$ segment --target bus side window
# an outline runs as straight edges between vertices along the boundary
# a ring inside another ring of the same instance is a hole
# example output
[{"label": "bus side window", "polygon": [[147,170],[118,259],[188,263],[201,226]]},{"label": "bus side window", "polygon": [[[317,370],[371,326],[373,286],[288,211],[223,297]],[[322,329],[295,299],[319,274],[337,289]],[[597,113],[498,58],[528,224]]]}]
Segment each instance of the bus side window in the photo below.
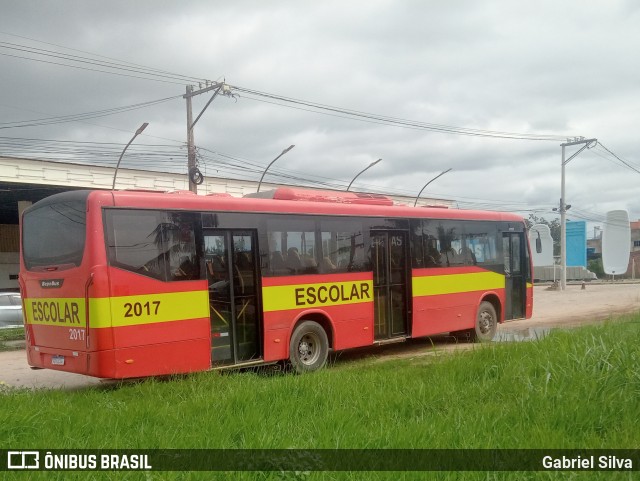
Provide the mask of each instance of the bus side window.
[{"label": "bus side window", "polygon": [[129,209],[106,209],[107,229],[107,244],[110,264],[143,275],[165,281],[166,269],[166,257],[161,245],[160,237],[155,236],[159,223],[159,213],[155,211],[141,211]]},{"label": "bus side window", "polygon": [[127,209],[107,209],[107,240],[110,264],[120,268],[164,281],[199,279],[199,264],[195,247],[193,225],[194,227],[193,214]]},{"label": "bus side window", "polygon": [[286,275],[288,272],[286,264],[283,256],[281,252],[276,250],[276,251],[272,252],[270,262],[270,270],[271,274],[276,275]]},{"label": "bus side window", "polygon": [[424,255],[424,259],[425,267],[441,267],[441,258],[438,240],[432,237],[428,236],[424,241],[425,246]]},{"label": "bus side window", "polygon": [[441,224],[435,224],[435,221],[427,220],[423,220],[421,237],[419,239],[422,246],[422,253],[423,267],[427,268],[442,267],[446,267],[447,265],[446,258],[447,260],[446,252],[443,256],[442,241],[439,237],[439,235],[446,237],[444,233],[445,232]]},{"label": "bus side window", "polygon": [[341,220],[323,220],[320,223],[320,235],[322,246],[322,258],[320,264],[320,273],[334,273],[357,272],[366,270],[362,229],[363,229],[362,223],[359,219]]},{"label": "bus side window", "polygon": [[466,234],[465,239],[465,243],[467,255],[467,263],[471,265],[494,264],[498,263],[496,249],[495,237],[485,233],[478,234]]},{"label": "bus side window", "polygon": [[194,219],[190,214],[176,213],[166,213],[163,226],[166,232],[164,236],[166,250],[169,261],[169,276],[168,280],[173,281],[192,280],[199,279],[200,274],[199,269],[199,264],[196,253],[194,229]]},{"label": "bus side window", "polygon": [[315,221],[308,218],[303,219],[292,216],[274,216],[267,219],[267,234],[269,257],[269,266],[266,271],[266,275],[280,276],[318,273],[317,252],[315,244]]},{"label": "bus side window", "polygon": [[411,248],[412,256],[411,256],[413,268],[420,268],[425,267],[424,260],[423,245],[422,228],[422,224],[421,220],[411,220]]}]

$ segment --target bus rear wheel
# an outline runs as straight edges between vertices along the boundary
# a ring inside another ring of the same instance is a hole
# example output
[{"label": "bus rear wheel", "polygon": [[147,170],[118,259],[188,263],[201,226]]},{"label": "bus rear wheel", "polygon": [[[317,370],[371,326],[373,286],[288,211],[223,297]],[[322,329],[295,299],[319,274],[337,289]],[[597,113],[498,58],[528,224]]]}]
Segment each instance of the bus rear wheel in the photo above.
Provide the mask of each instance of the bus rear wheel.
[{"label": "bus rear wheel", "polygon": [[494,306],[490,302],[482,301],[478,309],[474,331],[471,332],[473,339],[481,342],[489,342],[495,337],[497,330],[497,314]]},{"label": "bus rear wheel", "polygon": [[313,321],[303,321],[294,331],[290,341],[289,358],[291,364],[294,370],[298,373],[311,372],[319,369],[325,365],[328,355],[328,340],[327,335],[323,328],[317,323]]}]

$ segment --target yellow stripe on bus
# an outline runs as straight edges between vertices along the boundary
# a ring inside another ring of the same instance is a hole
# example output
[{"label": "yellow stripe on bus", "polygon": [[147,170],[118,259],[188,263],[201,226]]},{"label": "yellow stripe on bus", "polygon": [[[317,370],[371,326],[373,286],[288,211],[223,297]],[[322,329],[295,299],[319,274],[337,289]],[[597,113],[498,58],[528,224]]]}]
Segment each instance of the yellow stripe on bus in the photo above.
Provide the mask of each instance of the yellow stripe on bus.
[{"label": "yellow stripe on bus", "polygon": [[458,274],[416,277],[412,278],[413,296],[416,297],[478,291],[483,290],[503,289],[505,286],[505,279],[504,275],[489,271],[485,272]]},{"label": "yellow stripe on bus", "polygon": [[263,312],[342,305],[373,301],[373,282],[369,280],[359,281],[335,282],[263,287]]},{"label": "yellow stripe on bus", "polygon": [[[172,321],[177,320],[209,317],[209,296],[206,290],[184,292],[118,297],[111,297],[112,326],[115,327]],[[91,318],[91,327],[109,327],[100,325],[100,319],[97,326]]]},{"label": "yellow stripe on bus", "polygon": [[[129,326],[173,321],[186,319],[209,318],[209,299],[208,290],[197,291],[102,298],[91,298],[89,302],[91,328],[103,328]],[[75,326],[86,327],[86,311],[84,298],[39,298],[37,299],[25,299],[26,317],[27,323],[40,325]]]}]

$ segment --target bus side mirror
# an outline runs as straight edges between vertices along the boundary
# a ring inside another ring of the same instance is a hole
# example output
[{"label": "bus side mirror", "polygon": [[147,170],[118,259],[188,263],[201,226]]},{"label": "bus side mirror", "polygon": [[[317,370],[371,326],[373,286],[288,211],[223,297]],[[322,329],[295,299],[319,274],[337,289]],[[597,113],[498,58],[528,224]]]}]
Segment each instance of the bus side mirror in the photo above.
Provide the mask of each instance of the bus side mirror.
[{"label": "bus side mirror", "polygon": [[539,232],[538,234],[538,238],[536,240],[536,251],[538,254],[542,253],[542,244]]}]

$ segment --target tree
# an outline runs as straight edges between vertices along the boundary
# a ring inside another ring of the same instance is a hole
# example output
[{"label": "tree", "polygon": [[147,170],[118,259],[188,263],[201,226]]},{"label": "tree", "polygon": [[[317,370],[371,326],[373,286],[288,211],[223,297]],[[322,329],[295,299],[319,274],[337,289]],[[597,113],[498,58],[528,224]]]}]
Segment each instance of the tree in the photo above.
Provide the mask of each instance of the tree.
[{"label": "tree", "polygon": [[597,277],[601,279],[605,278],[605,275],[601,258],[596,258],[588,261],[587,267],[589,271],[593,272]]},{"label": "tree", "polygon": [[542,217],[539,217],[534,214],[529,214],[529,218],[524,220],[529,230],[534,224],[543,224],[549,227],[551,236],[553,240],[553,246],[554,256],[560,255],[560,245],[561,229],[560,220],[556,218],[555,220],[549,221]]}]

